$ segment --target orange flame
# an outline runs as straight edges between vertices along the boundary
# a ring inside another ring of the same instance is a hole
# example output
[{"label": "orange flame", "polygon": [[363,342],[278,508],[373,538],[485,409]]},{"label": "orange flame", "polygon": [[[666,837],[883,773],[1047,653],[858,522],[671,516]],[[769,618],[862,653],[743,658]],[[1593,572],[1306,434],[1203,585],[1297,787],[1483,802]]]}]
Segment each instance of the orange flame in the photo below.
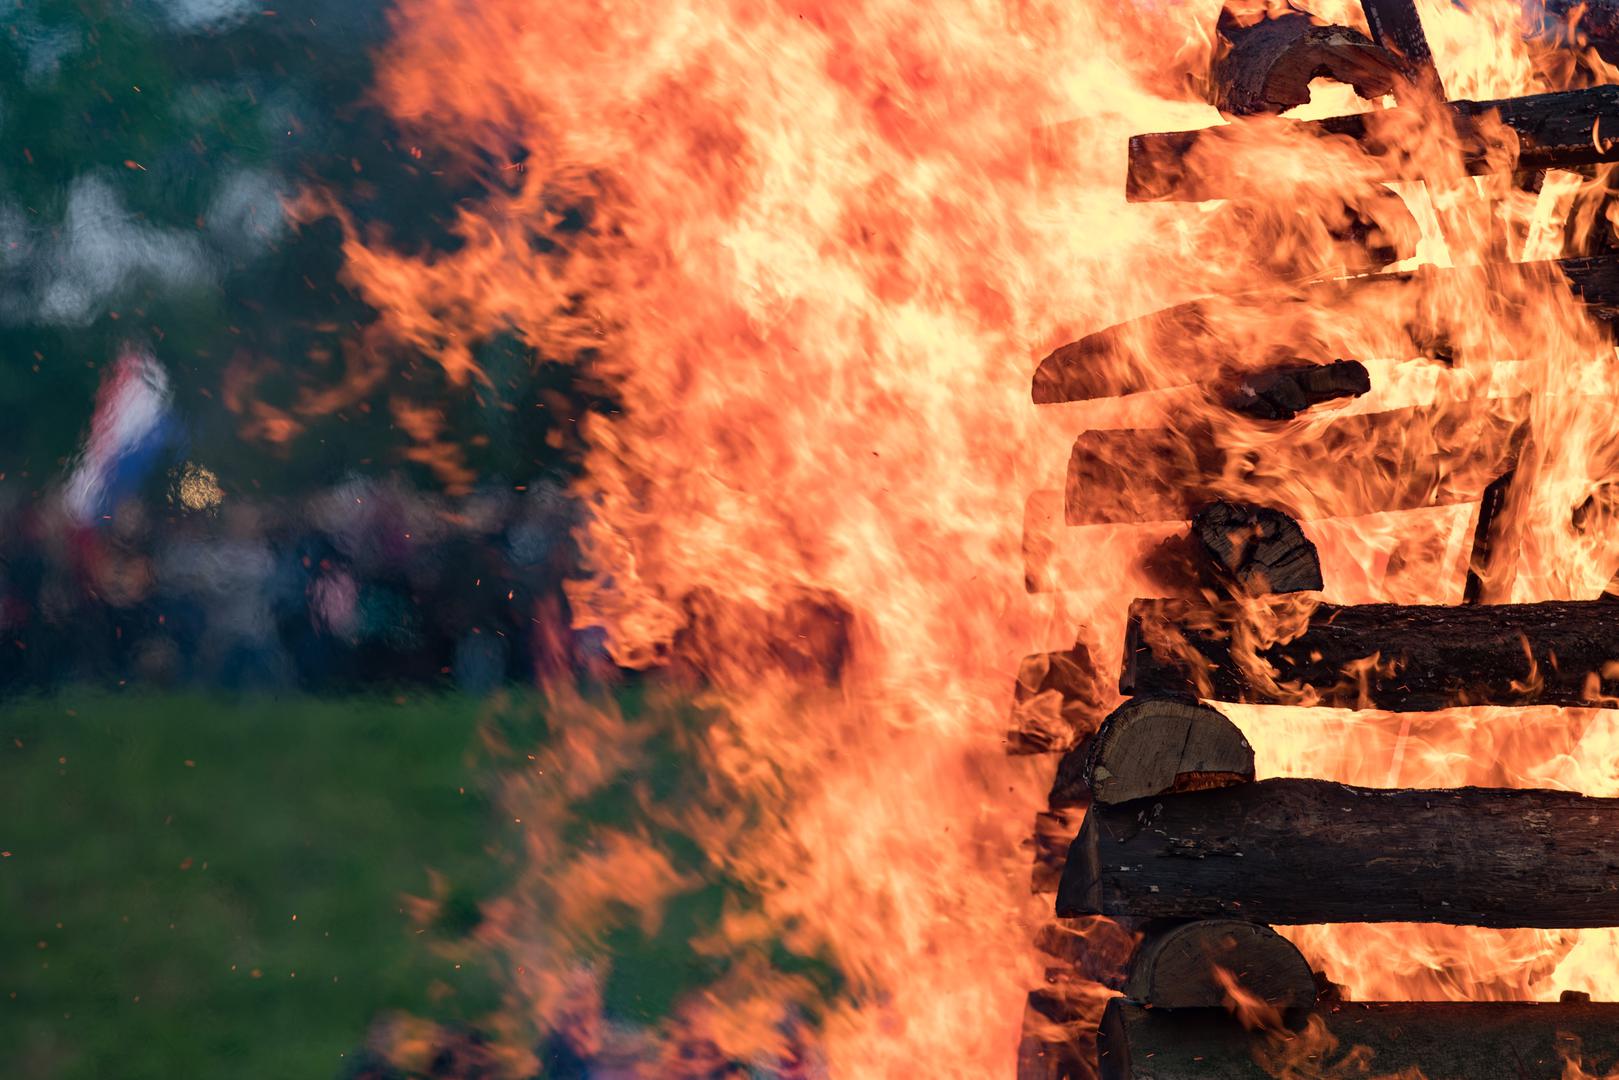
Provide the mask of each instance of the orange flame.
[{"label": "orange flame", "polygon": [[[819,1057],[834,1075],[984,1077],[1008,1070],[1025,992],[1040,976],[1028,944],[1049,903],[1027,897],[1023,839],[1051,765],[999,755],[1010,679],[1024,653],[1066,646],[1081,623],[1115,656],[1129,599],[1159,589],[1143,555],[1180,525],[1083,526],[1028,540],[1024,523],[1049,520],[1073,438],[1082,431],[1157,426],[1184,440],[1211,424],[1232,467],[1213,480],[1223,496],[1298,509],[1322,556],[1329,602],[1458,602],[1478,490],[1402,511],[1377,511],[1378,494],[1473,456],[1478,429],[1442,417],[1486,416],[1526,438],[1508,511],[1516,557],[1482,569],[1488,600],[1597,596],[1619,566],[1615,423],[1591,404],[1618,391],[1612,349],[1553,274],[1505,269],[1612,230],[1590,197],[1610,176],[1555,175],[1530,193],[1505,172],[1464,176],[1453,131],[1434,102],[1400,113],[1399,147],[1429,181],[1381,186],[1381,167],[1344,138],[1313,139],[1281,120],[1247,121],[1201,167],[1261,195],[1224,203],[1124,203],[1126,136],[1218,122],[1198,100],[1219,4],[919,4],[897,0],[548,4],[532,0],[399,0],[376,94],[414,137],[447,151],[488,193],[460,211],[454,253],[406,255],[344,220],[349,278],[381,316],[379,337],[438,357],[455,386],[478,383],[471,343],[513,329],[545,356],[585,356],[622,390],[624,414],[590,422],[584,549],[592,576],[571,591],[578,624],[604,627],[620,664],[692,666],[714,718],[692,738],[715,782],[759,811],[680,817],[701,838],[707,863],[760,895],[758,911],[726,913],[708,947],[784,938],[793,951],[828,951],[852,989],[817,1004]],[[1424,717],[1251,707],[1232,710],[1266,771],[1391,785],[1493,783],[1619,794],[1619,731],[1605,713],[1464,709]],[[1613,933],[1349,925],[1287,931],[1353,997],[1552,998],[1562,988],[1616,997]],[[642,836],[603,833],[593,861],[566,861],[554,840],[532,839],[533,876],[510,905],[573,897],[503,923],[530,1013],[598,1050],[613,1041],[588,1022],[602,972],[570,957],[615,900],[649,919],[689,882]],[[1032,360],[1078,334],[1211,293],[1205,314],[1230,354],[1160,355],[1127,334],[1117,364],[1161,373],[1152,394],[1030,409]],[[1523,40],[1517,3],[1418,4],[1452,97],[1508,97],[1610,72],[1538,53]],[[816,991],[755,955],[678,1009],[663,1046],[702,1043],[720,1058],[792,1055],[781,1008]],[[1274,428],[1232,423],[1201,384],[1276,356],[1362,359],[1373,372],[1373,393]],[[559,700],[564,744],[524,785],[536,820],[568,812],[555,783],[591,790],[638,759],[628,727],[609,707]],[[1342,228],[1362,210],[1407,254],[1394,268],[1439,267],[1326,302],[1304,284],[1351,269]],[[1297,459],[1335,420],[1413,406],[1444,406],[1369,457],[1356,445]],[[430,464],[461,476],[430,415],[395,406]],[[1297,116],[1376,108],[1325,86]],[[682,1075],[667,1053],[620,1048],[654,1075]],[[1339,0],[1311,5],[1323,20],[1359,25],[1358,6]],[[1511,133],[1485,124],[1497,164],[1511,159]],[[1094,982],[1076,996],[1095,1013],[1108,993]],[[341,213],[316,198],[301,213]]]}]

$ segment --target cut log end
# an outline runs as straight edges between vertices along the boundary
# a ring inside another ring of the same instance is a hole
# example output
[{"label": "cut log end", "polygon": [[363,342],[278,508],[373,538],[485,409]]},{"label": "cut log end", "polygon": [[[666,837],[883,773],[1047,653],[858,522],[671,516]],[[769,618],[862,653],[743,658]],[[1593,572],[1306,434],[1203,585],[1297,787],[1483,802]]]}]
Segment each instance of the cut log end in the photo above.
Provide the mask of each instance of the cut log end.
[{"label": "cut log end", "polygon": [[1217,579],[1240,595],[1260,595],[1321,590],[1323,582],[1318,552],[1296,521],[1283,512],[1270,508],[1220,501],[1201,510],[1193,520],[1192,531]]},{"label": "cut log end", "polygon": [[1210,75],[1210,101],[1223,113],[1237,116],[1279,112],[1310,101],[1310,81],[1324,76],[1351,85],[1362,98],[1374,99],[1391,92],[1403,76],[1401,61],[1360,32],[1347,27],[1317,25],[1309,16],[1293,11],[1243,27],[1228,9],[1222,12],[1218,26],[1221,46]]},{"label": "cut log end", "polygon": [[1139,1004],[1160,1008],[1222,1008],[1233,1004],[1234,996],[1220,972],[1234,981],[1239,993],[1277,1010],[1311,1007],[1316,1001],[1317,983],[1308,963],[1294,945],[1267,926],[1238,920],[1202,920],[1182,924],[1146,937],[1136,951],[1123,989],[1126,996]]},{"label": "cut log end", "polygon": [[1233,723],[1216,710],[1193,701],[1167,697],[1142,697],[1125,703],[1108,716],[1088,746],[1071,751],[1062,761],[1050,798],[1053,809],[1080,806],[1090,800],[1105,804],[1178,791],[1199,790],[1254,779],[1254,751]]}]

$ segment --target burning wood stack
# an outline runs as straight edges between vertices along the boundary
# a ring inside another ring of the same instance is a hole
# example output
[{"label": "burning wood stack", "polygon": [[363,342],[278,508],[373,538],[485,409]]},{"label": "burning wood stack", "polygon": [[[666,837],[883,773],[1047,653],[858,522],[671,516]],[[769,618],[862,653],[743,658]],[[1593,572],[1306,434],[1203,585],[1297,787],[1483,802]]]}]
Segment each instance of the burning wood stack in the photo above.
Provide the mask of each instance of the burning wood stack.
[{"label": "burning wood stack", "polygon": [[[1317,704],[1412,713],[1465,705],[1619,706],[1619,620],[1610,601],[1479,605],[1490,568],[1509,544],[1498,523],[1528,438],[1520,409],[1494,411],[1444,404],[1348,415],[1328,422],[1312,445],[1289,447],[1286,469],[1309,480],[1283,509],[1228,501],[1224,490],[1238,457],[1299,413],[1368,392],[1372,380],[1359,362],[1266,363],[1233,372],[1211,392],[1231,420],[1180,429],[1088,430],[1076,440],[1063,493],[1031,499],[1025,550],[1030,590],[1054,588],[1045,518],[1070,526],[1192,521],[1178,548],[1197,583],[1187,597],[1139,600],[1131,606],[1117,700],[1097,641],[1026,659],[1017,681],[1011,752],[1062,754],[1046,812],[1036,821],[1034,890],[1055,893],[1055,916],[1036,942],[1051,959],[1047,987],[1030,995],[1018,1071],[1021,1079],[1214,1080],[1272,1076],[1407,1075],[1447,1080],[1604,1075],[1619,1068],[1619,1006],[1568,994],[1561,1003],[1346,1002],[1272,926],[1340,922],[1423,922],[1490,927],[1619,927],[1619,801],[1550,790],[1369,788],[1311,779],[1256,780],[1253,749],[1218,703]],[[1280,112],[1308,99],[1310,80],[1325,75],[1397,105],[1309,125],[1363,143],[1393,178],[1415,178],[1398,142],[1409,101],[1443,94],[1412,0],[1363,0],[1371,36],[1289,13],[1245,26],[1223,14],[1210,98],[1231,117]],[[1463,605],[1337,605],[1318,602],[1322,565],[1298,521],[1469,503],[1480,504]],[[1512,169],[1531,185],[1549,168],[1576,169],[1619,159],[1619,85],[1449,106],[1467,171]],[[1229,348],[1200,300],[1092,334],[1047,356],[1034,376],[1033,401],[1052,404],[1172,388],[1176,368],[1143,358],[1184,354],[1188,371],[1228,358]],[[1242,119],[1222,127],[1132,137],[1126,190],[1131,201],[1228,197],[1235,172],[1208,164],[1242,143]],[[1619,318],[1619,258],[1607,256],[1489,267],[1489,272],[1563,280],[1601,322]],[[1433,269],[1326,280],[1286,294],[1254,294],[1238,304],[1324,306],[1405,286],[1413,277],[1477,272]],[[1619,54],[1619,4],[1595,4],[1585,25],[1598,52]],[[1098,1025],[1067,991],[1100,982],[1116,991]],[[1397,466],[1351,486],[1330,482],[1356,456]],[[1498,121],[1517,136],[1510,154],[1490,135]]]}]

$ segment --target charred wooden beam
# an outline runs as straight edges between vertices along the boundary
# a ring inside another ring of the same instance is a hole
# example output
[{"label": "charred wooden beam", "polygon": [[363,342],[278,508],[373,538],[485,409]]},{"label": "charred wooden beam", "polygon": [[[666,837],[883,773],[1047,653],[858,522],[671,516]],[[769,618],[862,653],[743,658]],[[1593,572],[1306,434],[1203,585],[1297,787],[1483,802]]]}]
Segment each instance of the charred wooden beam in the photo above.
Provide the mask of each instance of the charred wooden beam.
[{"label": "charred wooden beam", "polygon": [[1217,380],[1227,371],[1236,370],[1238,378],[1255,376],[1275,365],[1245,358],[1268,353],[1266,345],[1251,339],[1252,326],[1285,326],[1298,339],[1319,338],[1336,352],[1331,325],[1345,305],[1381,306],[1396,312],[1413,285],[1419,290],[1460,273],[1487,273],[1490,281],[1514,279],[1561,281],[1585,304],[1588,315],[1607,323],[1619,316],[1619,257],[1608,255],[1462,269],[1426,267],[1415,271],[1379,274],[1318,283],[1287,290],[1272,290],[1194,300],[1097,331],[1056,350],[1043,359],[1033,377],[1032,398],[1037,405],[1145,392]]},{"label": "charred wooden beam", "polygon": [[1095,736],[1063,757],[1049,801],[1054,810],[1083,806],[1088,802],[1117,803],[1146,796],[1249,781],[1254,777],[1253,750],[1236,726],[1218,711],[1189,699],[1145,697],[1130,700],[1111,713]]},{"label": "charred wooden beam", "polygon": [[1525,0],[1525,10],[1541,15],[1542,31],[1574,44],[1592,48],[1609,64],[1619,64],[1619,0]]},{"label": "charred wooden beam", "polygon": [[1229,116],[1279,112],[1310,101],[1310,81],[1323,76],[1351,85],[1362,98],[1375,99],[1392,92],[1405,71],[1400,60],[1359,31],[1343,26],[1320,25],[1303,13],[1290,12],[1244,26],[1227,9],[1222,11],[1217,27],[1220,42],[1210,79],[1211,103]]},{"label": "charred wooden beam", "polygon": [[1191,528],[1214,578],[1234,594],[1260,595],[1319,590],[1323,587],[1319,553],[1294,519],[1273,508],[1234,503],[1222,500],[1203,508],[1194,516]]},{"label": "charred wooden beam", "polygon": [[[1455,1080],[1561,1080],[1572,1075],[1607,1076],[1619,1063],[1619,1003],[1503,1003],[1447,1002],[1343,1003],[1314,1012],[1302,1030],[1250,1031],[1224,1010],[1164,1011],[1116,1000],[1108,1004],[1099,1031],[1098,1056],[1102,1080],[1271,1080],[1278,1076],[1417,1076]],[[1583,1073],[1569,1068],[1569,1062],[1583,1067]]]},{"label": "charred wooden beam", "polygon": [[1063,918],[1091,914],[1171,918],[1242,918],[1274,924],[1407,921],[1502,927],[1573,928],[1619,926],[1619,801],[1557,791],[1491,789],[1405,790],[1364,788],[1317,780],[1278,779],[1091,807],[1070,850],[1058,892],[1056,911]]},{"label": "charred wooden beam", "polygon": [[1484,597],[1485,579],[1504,556],[1504,550],[1509,542],[1505,510],[1516,470],[1509,470],[1488,485],[1481,498],[1478,519],[1476,523],[1464,592],[1464,603],[1478,604]]},{"label": "charred wooden beam", "polygon": [[1225,402],[1231,410],[1263,420],[1288,420],[1313,407],[1331,401],[1361,396],[1370,390],[1370,378],[1365,366],[1356,361],[1339,360],[1326,364],[1285,365],[1243,375]]},{"label": "charred wooden beam", "polygon": [[[1513,401],[1455,402],[1323,419],[1310,429],[1296,432],[1234,417],[1218,425],[1210,418],[1194,418],[1181,430],[1162,428],[1087,431],[1077,439],[1070,459],[1065,497],[1065,519],[1069,525],[1186,520],[1201,506],[1223,499],[1244,499],[1256,486],[1267,490],[1278,508],[1302,520],[1475,502],[1490,482],[1515,463],[1526,429],[1526,403]],[[1347,467],[1355,473],[1354,484],[1341,482]]]},{"label": "charred wooden beam", "polygon": [[1443,89],[1414,0],[1362,0],[1362,8],[1373,36],[1378,45],[1399,57],[1410,80],[1442,97]]},{"label": "charred wooden beam", "polygon": [[1562,601],[1515,605],[1319,605],[1279,643],[1260,642],[1237,604],[1138,599],[1131,607],[1121,688],[1126,693],[1195,693],[1205,699],[1295,704],[1305,699],[1342,707],[1417,712],[1462,705],[1510,705],[1619,706],[1619,619],[1608,601]]},{"label": "charred wooden beam", "polygon": [[1011,725],[1007,737],[1008,754],[1050,753],[1067,751],[1096,730],[1106,714],[1107,704],[1115,695],[1103,674],[1094,646],[1082,638],[1070,650],[1030,655],[1021,662],[1015,683]]},{"label": "charred wooden beam", "polygon": [[[1473,174],[1504,168],[1524,172],[1552,168],[1565,169],[1619,159],[1619,85],[1606,85],[1501,100],[1452,102],[1448,105],[1461,147],[1461,165]],[[1125,194],[1130,201],[1185,200],[1197,201],[1238,195],[1228,171],[1210,167],[1225,154],[1239,151],[1235,124],[1194,130],[1131,136]],[[1381,160],[1385,180],[1408,178],[1413,166],[1399,153],[1397,132],[1408,129],[1415,119],[1401,115],[1400,108],[1295,123],[1301,137],[1343,137],[1356,141],[1370,158]],[[1488,135],[1483,119],[1491,114],[1519,137],[1516,155],[1508,156]]]},{"label": "charred wooden beam", "polygon": [[1133,956],[1123,991],[1128,999],[1151,1008],[1225,1008],[1232,1002],[1232,995],[1216,969],[1234,981],[1245,996],[1279,1010],[1312,1007],[1317,999],[1317,984],[1312,969],[1296,947],[1267,926],[1242,920],[1214,919],[1181,923],[1146,935]]}]

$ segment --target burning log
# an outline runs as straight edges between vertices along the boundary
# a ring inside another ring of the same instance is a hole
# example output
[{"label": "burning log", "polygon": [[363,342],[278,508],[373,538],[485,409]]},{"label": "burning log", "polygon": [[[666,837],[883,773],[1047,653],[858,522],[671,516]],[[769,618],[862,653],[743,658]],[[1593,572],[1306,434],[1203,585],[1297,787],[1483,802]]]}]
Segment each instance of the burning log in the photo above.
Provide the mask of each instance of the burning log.
[{"label": "burning log", "polygon": [[[1619,86],[1607,85],[1490,101],[1455,101],[1449,105],[1461,148],[1463,168],[1474,174],[1504,168],[1527,172],[1551,168],[1564,169],[1619,159],[1619,140],[1603,132],[1619,133]],[[1126,193],[1128,201],[1182,200],[1192,202],[1235,195],[1221,183],[1227,177],[1205,175],[1201,162],[1218,159],[1237,144],[1231,124],[1196,130],[1135,135],[1130,138]],[[1398,151],[1396,132],[1409,130],[1416,118],[1403,116],[1400,108],[1295,123],[1301,135],[1317,138],[1344,137],[1357,141],[1368,156],[1382,161],[1384,180],[1408,179],[1409,165]],[[1490,138],[1480,120],[1491,113],[1518,136],[1517,153],[1508,158],[1497,140]]]},{"label": "burning log", "polygon": [[1313,971],[1296,947],[1267,926],[1244,921],[1224,919],[1187,922],[1145,937],[1133,957],[1123,993],[1132,1001],[1153,1008],[1223,1008],[1231,1002],[1231,994],[1214,970],[1218,967],[1232,978],[1247,996],[1277,1009],[1308,1008],[1316,1003],[1317,985]]},{"label": "burning log", "polygon": [[1235,592],[1250,595],[1259,595],[1321,590],[1323,584],[1319,556],[1315,547],[1292,518],[1275,509],[1220,501],[1201,510],[1193,519],[1192,530],[1216,579]]},{"label": "burning log", "polygon": [[[1085,431],[1075,442],[1066,479],[1065,518],[1069,525],[1185,520],[1200,506],[1225,498],[1240,498],[1256,484],[1277,485],[1276,505],[1301,520],[1475,502],[1489,483],[1514,464],[1525,432],[1523,403],[1513,401],[1481,406],[1479,402],[1455,402],[1331,418],[1301,435],[1234,418],[1218,427],[1207,419],[1193,420],[1182,432],[1163,428]],[[1348,462],[1357,465],[1354,483],[1342,483]],[[1272,459],[1263,453],[1267,443],[1287,448]]]},{"label": "burning log", "polygon": [[1066,751],[1077,745],[1084,737],[1095,731],[1105,714],[1106,703],[1113,695],[1097,661],[1093,647],[1081,638],[1071,650],[1025,656],[1016,678],[1011,728],[1007,737],[1007,753],[1016,755]]},{"label": "burning log", "polygon": [[1391,92],[1403,74],[1400,61],[1357,30],[1340,26],[1318,25],[1306,14],[1290,12],[1246,26],[1239,25],[1229,9],[1222,11],[1217,28],[1222,46],[1211,72],[1211,102],[1223,113],[1234,115],[1279,112],[1309,101],[1311,80],[1322,75],[1350,85],[1362,98],[1375,99]]},{"label": "burning log", "polygon": [[1611,601],[1560,601],[1513,605],[1320,605],[1308,614],[1307,625],[1284,643],[1252,642],[1247,664],[1233,647],[1233,631],[1246,638],[1251,632],[1236,604],[1207,604],[1176,600],[1138,600],[1131,605],[1121,689],[1126,693],[1189,693],[1214,700],[1293,704],[1312,699],[1329,705],[1411,712],[1471,704],[1593,706],[1619,706],[1619,623]]},{"label": "burning log", "polygon": [[[1418,1076],[1456,1080],[1561,1080],[1569,1076],[1607,1076],[1619,1063],[1619,1005],[1603,1003],[1491,1003],[1476,1002],[1343,1003],[1315,1011],[1303,1031],[1251,1032],[1223,1009],[1165,1012],[1114,999],[1106,1008],[1097,1041],[1101,1080],[1270,1080],[1277,1076]],[[1584,1072],[1565,1071],[1569,1061],[1583,1066]]]},{"label": "burning log", "polygon": [[1054,810],[1082,806],[1090,800],[1108,805],[1152,795],[1251,781],[1254,776],[1254,751],[1233,723],[1217,711],[1194,701],[1160,697],[1132,698],[1109,715],[1095,736],[1063,757],[1049,801]]},{"label": "burning log", "polygon": [[1438,95],[1442,97],[1442,87],[1414,0],[1362,0],[1362,7],[1373,37],[1379,45],[1400,57],[1407,77],[1413,81],[1427,86]]},{"label": "burning log", "polygon": [[1036,895],[1056,892],[1058,888],[1070,848],[1079,830],[1078,814],[1058,808],[1050,812],[1041,812],[1036,815],[1033,835],[1028,843],[1033,849],[1033,865],[1031,875],[1031,893]]},{"label": "burning log", "polygon": [[1084,1014],[1064,997],[1051,991],[1039,990],[1030,992],[1026,1005],[1023,1024],[1023,1036],[1019,1046],[1016,1080],[1089,1080],[1094,1077],[1095,1047],[1097,1032],[1094,1019],[1087,1023]]},{"label": "burning log", "polygon": [[[1384,306],[1398,311],[1403,292],[1412,284],[1419,286],[1462,272],[1564,281],[1585,305],[1590,316],[1609,323],[1619,316],[1619,257],[1608,255],[1519,264],[1497,264],[1482,268],[1423,268],[1415,271],[1379,274],[1311,284],[1300,288],[1194,300],[1097,331],[1052,352],[1041,363],[1033,376],[1032,399],[1037,404],[1082,400],[1171,388],[1198,382],[1201,373],[1215,373],[1238,363],[1238,359],[1258,346],[1240,334],[1239,328],[1258,322],[1268,326],[1292,326],[1294,336],[1303,340],[1330,334],[1331,308],[1348,303]],[[1177,364],[1163,363],[1163,356],[1181,357]]]},{"label": "burning log", "polygon": [[1317,780],[1277,779],[1091,807],[1070,850],[1055,902],[1059,917],[1093,914],[1175,918],[1238,917],[1275,924],[1407,921],[1502,927],[1577,928],[1619,926],[1619,801],[1557,791],[1466,788],[1439,790],[1370,789]]},{"label": "burning log", "polygon": [[1579,39],[1596,51],[1601,58],[1611,64],[1619,63],[1619,0],[1541,0],[1536,4],[1524,4],[1527,11],[1538,9],[1544,21],[1563,25],[1545,27],[1554,32],[1566,34],[1565,26],[1574,26]]},{"label": "burning log", "polygon": [[1504,558],[1508,540],[1504,513],[1516,470],[1510,470],[1487,485],[1481,499],[1478,519],[1476,523],[1464,592],[1464,603],[1475,604],[1484,599],[1485,580],[1499,561]]},{"label": "burning log", "polygon": [[1338,360],[1328,364],[1287,365],[1251,373],[1243,377],[1225,403],[1233,410],[1261,420],[1289,420],[1310,408],[1330,401],[1361,396],[1370,390],[1370,377],[1364,366],[1356,361]]}]

